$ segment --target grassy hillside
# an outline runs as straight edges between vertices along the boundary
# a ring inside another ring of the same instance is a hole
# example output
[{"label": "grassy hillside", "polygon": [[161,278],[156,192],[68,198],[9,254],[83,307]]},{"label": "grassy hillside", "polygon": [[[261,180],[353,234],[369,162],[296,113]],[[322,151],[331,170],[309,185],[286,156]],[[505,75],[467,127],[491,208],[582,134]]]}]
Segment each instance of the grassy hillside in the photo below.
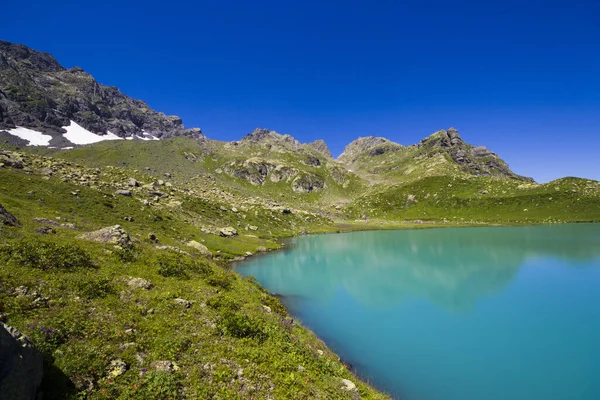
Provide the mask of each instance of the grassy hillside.
[{"label": "grassy hillside", "polygon": [[[173,190],[168,202],[182,201],[176,208],[160,202],[144,204],[142,187],[130,197],[112,193],[126,174],[121,169],[105,168],[99,173],[55,160],[11,154],[11,161],[22,161],[24,168],[3,168],[0,172],[0,201],[22,224],[17,227],[2,227],[0,254],[0,308],[5,322],[27,334],[43,352],[46,365],[43,389],[45,398],[158,398],[345,398],[386,398],[352,375],[333,353],[310,332],[289,318],[283,306],[254,282],[230,271],[225,261],[247,251],[257,251],[279,247],[276,238],[304,230],[329,230],[329,224],[318,216],[287,214],[258,206],[246,212],[221,211],[222,203],[192,197]],[[97,243],[80,237],[82,233],[119,223],[132,239],[132,244]],[[257,225],[256,231],[241,230],[237,236],[225,237],[201,231],[196,224],[198,220],[235,226],[241,220]],[[214,260],[187,243],[192,240],[205,244],[214,255]],[[344,390],[342,378],[356,382],[358,390]],[[49,228],[50,234],[35,233],[41,227]]]}]

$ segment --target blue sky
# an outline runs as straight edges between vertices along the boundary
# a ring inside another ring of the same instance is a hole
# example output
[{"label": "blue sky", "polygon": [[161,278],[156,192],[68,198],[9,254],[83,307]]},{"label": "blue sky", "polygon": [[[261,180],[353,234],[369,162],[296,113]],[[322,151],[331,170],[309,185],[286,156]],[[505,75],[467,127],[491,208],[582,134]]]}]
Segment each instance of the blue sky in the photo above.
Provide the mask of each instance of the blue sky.
[{"label": "blue sky", "polygon": [[486,146],[504,158],[515,172],[531,176],[541,182],[569,175],[600,179],[600,0],[551,1],[337,1],[151,1],[36,1],[7,3],[2,6],[1,38],[53,54],[65,67],[81,66],[103,84],[118,86],[125,94],[145,100],[156,110],[181,116],[188,127],[200,126],[209,138],[235,140],[259,126],[291,134],[303,142],[324,138],[336,156],[347,143],[359,136],[383,136],[403,144],[413,144],[436,130],[455,126],[469,143]]}]

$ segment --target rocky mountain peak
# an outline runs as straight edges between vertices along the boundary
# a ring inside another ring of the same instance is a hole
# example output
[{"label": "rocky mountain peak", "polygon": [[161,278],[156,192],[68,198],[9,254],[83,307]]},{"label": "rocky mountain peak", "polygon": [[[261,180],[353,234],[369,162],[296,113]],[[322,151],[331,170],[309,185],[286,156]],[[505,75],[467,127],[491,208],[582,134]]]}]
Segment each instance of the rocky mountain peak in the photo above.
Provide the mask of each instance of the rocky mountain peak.
[{"label": "rocky mountain peak", "polygon": [[320,139],[319,139],[309,143],[308,144],[308,145],[324,155],[328,158],[332,159],[333,157],[327,145],[324,140]]},{"label": "rocky mountain peak", "polygon": [[274,145],[289,147],[296,149],[300,147],[300,143],[289,134],[280,134],[273,130],[266,129],[262,128],[255,128],[254,131],[246,135],[242,140],[242,142],[248,142],[257,144],[259,143],[273,146]]},{"label": "rocky mountain peak", "polygon": [[530,178],[524,177],[517,175],[509,169],[508,165],[497,155],[489,150],[484,146],[474,146],[467,143],[461,138],[457,129],[453,128],[438,131],[423,140],[417,145],[421,152],[431,156],[436,154],[445,153],[465,171],[474,175],[495,176],[501,176],[528,181],[534,181]]},{"label": "rocky mountain peak", "polygon": [[461,146],[465,143],[460,136],[458,130],[452,127],[446,130],[440,130],[434,133],[420,142],[419,145],[437,146],[446,147]]},{"label": "rocky mountain peak", "polygon": [[57,72],[65,69],[56,60],[53,56],[47,53],[35,51],[21,44],[15,44],[5,41],[0,41],[0,66],[10,63],[9,62],[22,64],[24,66],[44,72]]},{"label": "rocky mountain peak", "polygon": [[387,152],[396,150],[402,147],[401,145],[393,142],[385,138],[381,137],[368,136],[366,137],[360,137],[346,146],[343,153],[338,158],[339,161],[347,163],[352,163],[360,154],[370,151],[369,155],[374,156],[383,154]]},{"label": "rocky mountain peak", "polygon": [[17,126],[37,130],[49,135],[55,140],[63,141],[62,136],[72,121],[90,132],[101,136],[111,134],[124,138],[167,138],[175,136],[203,137],[202,132],[199,128],[185,129],[181,118],[154,111],[143,101],[133,99],[120,92],[117,88],[100,84],[88,73],[78,66],[66,70],[49,54],[33,50],[25,46],[0,40],[0,131],[15,129]]}]

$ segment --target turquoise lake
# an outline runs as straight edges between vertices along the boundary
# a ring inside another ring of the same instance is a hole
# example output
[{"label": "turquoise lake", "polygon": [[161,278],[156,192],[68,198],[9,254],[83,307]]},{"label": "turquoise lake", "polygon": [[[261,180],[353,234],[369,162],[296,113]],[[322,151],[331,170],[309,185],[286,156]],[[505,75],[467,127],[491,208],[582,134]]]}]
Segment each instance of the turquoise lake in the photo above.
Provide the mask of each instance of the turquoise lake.
[{"label": "turquoise lake", "polygon": [[267,289],[280,295],[291,314],[316,333],[364,379],[396,398],[408,400],[549,400],[600,400],[600,224],[569,224],[551,226],[459,228],[395,231],[376,231],[300,237],[291,241],[287,249],[251,259],[238,265],[235,269],[244,275],[253,275]]}]

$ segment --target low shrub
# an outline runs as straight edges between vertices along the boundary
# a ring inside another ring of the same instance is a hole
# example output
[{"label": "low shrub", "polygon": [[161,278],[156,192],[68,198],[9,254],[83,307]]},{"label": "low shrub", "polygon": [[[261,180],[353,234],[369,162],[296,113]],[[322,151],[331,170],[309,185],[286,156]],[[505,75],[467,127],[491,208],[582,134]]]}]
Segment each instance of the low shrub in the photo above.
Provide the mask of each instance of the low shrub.
[{"label": "low shrub", "polygon": [[252,338],[260,341],[265,340],[267,336],[261,327],[261,322],[251,317],[239,312],[228,311],[223,314],[219,324],[221,332],[236,338]]},{"label": "low shrub", "polygon": [[236,277],[230,273],[223,271],[216,271],[207,277],[206,281],[209,285],[219,287],[225,289],[230,289]]},{"label": "low shrub", "polygon": [[189,278],[189,273],[200,274],[206,275],[211,273],[212,269],[207,259],[195,258],[188,255],[174,251],[168,251],[159,255],[156,260],[156,263],[158,267],[158,273],[163,276],[168,277]]},{"label": "low shrub", "polygon": [[114,289],[110,279],[102,278],[95,278],[97,279],[83,280],[78,280],[73,283],[73,287],[76,293],[85,298],[89,300],[96,298],[103,298],[109,295],[114,293]]},{"label": "low shrub", "polygon": [[70,270],[90,268],[96,268],[96,266],[87,252],[76,245],[70,244],[63,245],[50,242],[43,242],[31,240],[21,240],[21,241],[11,244],[0,249],[0,259],[17,266],[33,268],[45,270]]}]

